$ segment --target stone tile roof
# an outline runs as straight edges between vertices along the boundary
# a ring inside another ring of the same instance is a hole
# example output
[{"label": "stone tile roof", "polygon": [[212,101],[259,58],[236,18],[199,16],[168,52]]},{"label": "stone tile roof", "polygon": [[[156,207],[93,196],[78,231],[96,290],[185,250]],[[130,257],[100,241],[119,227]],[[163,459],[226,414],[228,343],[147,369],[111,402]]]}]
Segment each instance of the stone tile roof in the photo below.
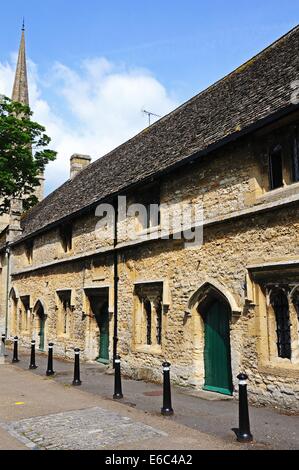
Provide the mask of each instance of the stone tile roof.
[{"label": "stone tile roof", "polygon": [[72,180],[69,180],[32,209],[23,219],[23,232],[22,239],[97,202],[128,187],[179,164],[184,164],[184,160],[193,154],[200,156],[201,152],[206,152],[212,145],[252,126],[258,121],[291,106],[291,83],[299,77],[299,25],[287,34],[249,61],[224,78],[205,90],[153,125],[105,156],[92,163]]}]

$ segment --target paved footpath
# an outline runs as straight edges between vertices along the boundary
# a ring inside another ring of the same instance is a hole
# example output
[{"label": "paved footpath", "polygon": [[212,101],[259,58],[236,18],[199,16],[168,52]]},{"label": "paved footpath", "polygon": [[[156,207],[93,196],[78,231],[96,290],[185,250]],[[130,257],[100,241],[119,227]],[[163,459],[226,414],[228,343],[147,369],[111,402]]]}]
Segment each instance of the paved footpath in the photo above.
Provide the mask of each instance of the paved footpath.
[{"label": "paved footpath", "polygon": [[111,449],[220,449],[238,449],[239,445],[235,443],[233,439],[227,442],[209,435],[186,427],[169,419],[144,413],[129,406],[105,399],[77,388],[61,384],[52,379],[42,377],[9,364],[0,367],[0,449],[40,449],[44,450]]},{"label": "paved footpath", "polygon": [[[88,435],[98,438],[101,434],[101,443],[98,448],[171,449],[187,448],[200,449],[299,449],[299,417],[284,415],[272,409],[250,407],[251,425],[255,442],[246,446],[236,443],[233,428],[237,428],[238,414],[238,406],[236,401],[205,392],[195,393],[190,390],[173,387],[173,406],[176,414],[171,418],[161,418],[159,411],[161,407],[162,395],[161,385],[123,379],[124,399],[116,403],[111,399],[114,379],[105,366],[96,363],[88,364],[81,364],[81,373],[82,385],[79,389],[71,386],[73,370],[73,363],[54,360],[55,378],[45,379],[46,359],[45,355],[37,355],[38,368],[35,372],[28,371],[29,351],[20,351],[21,362],[17,365],[0,366],[0,385],[3,377],[2,370],[10,371],[10,381],[14,377],[12,383],[5,385],[5,392],[0,390],[1,405],[6,394],[10,396],[10,390],[14,390],[25,381],[28,385],[28,394],[23,399],[20,386],[20,394],[10,401],[10,406],[14,411],[14,416],[3,418],[0,404],[0,420],[10,423],[10,433],[13,425],[16,436],[29,434],[29,440],[39,439],[34,432],[44,428],[43,420],[34,422],[34,430],[30,421],[18,424],[19,418],[28,418],[52,415],[47,418],[63,436],[65,430],[62,422],[67,423],[67,429],[74,429],[74,423],[78,422]],[[105,421],[103,417],[109,410],[143,424],[148,425],[155,430],[146,428],[141,432],[140,428],[134,423],[122,421],[124,434],[128,436],[128,428],[133,432],[132,441],[129,442],[116,432],[118,418],[108,414]],[[61,448],[77,448],[78,441],[69,436]],[[87,402],[78,406],[77,401],[84,391]],[[83,407],[84,411],[73,420],[72,413]],[[77,428],[80,449],[84,445]],[[139,438],[147,433],[161,433],[147,436],[145,440]],[[96,416],[95,423],[88,421],[91,415]],[[94,424],[103,421],[106,425],[99,427]],[[15,405],[17,400],[25,402],[25,405]],[[51,436],[41,436],[47,443]],[[71,414],[57,416],[57,413],[70,412]],[[87,420],[83,426],[81,421],[82,417]],[[90,439],[86,445],[94,445]],[[28,405],[33,400],[34,408]],[[0,427],[0,449],[2,440]],[[94,409],[89,414],[86,409]],[[138,439],[133,443],[135,434]],[[55,385],[55,394],[51,393]],[[28,406],[31,411],[25,413]],[[11,353],[7,361],[11,360]]]}]

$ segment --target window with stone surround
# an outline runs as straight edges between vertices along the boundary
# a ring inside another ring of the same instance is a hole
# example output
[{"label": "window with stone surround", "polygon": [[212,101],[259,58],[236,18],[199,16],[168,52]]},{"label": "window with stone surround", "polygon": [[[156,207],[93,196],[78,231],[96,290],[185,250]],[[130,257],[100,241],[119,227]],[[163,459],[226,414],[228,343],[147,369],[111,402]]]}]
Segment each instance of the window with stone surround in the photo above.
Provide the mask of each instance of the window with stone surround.
[{"label": "window with stone surround", "polygon": [[272,266],[268,264],[264,268],[262,265],[250,268],[250,275],[247,282],[250,282],[250,295],[247,299],[247,302],[251,302],[255,312],[257,347],[258,355],[261,366],[299,370],[299,288],[298,279],[299,275],[298,270],[297,263],[295,262],[290,264],[286,263],[274,263]]},{"label": "window with stone surround", "polygon": [[31,265],[33,261],[33,255],[34,241],[32,239],[25,242],[25,254],[29,265]]},{"label": "window with stone surround", "polygon": [[157,282],[141,284],[135,285],[135,319],[134,326],[135,330],[134,338],[135,346],[146,350],[159,352],[161,349],[163,338],[163,307],[162,303],[163,293],[163,283]]},{"label": "window with stone surround", "polygon": [[67,253],[71,251],[72,249],[72,245],[73,229],[72,224],[68,223],[60,227],[59,232],[61,241],[61,245],[64,252]]},{"label": "window with stone surround", "polygon": [[252,149],[257,158],[255,167],[252,167],[249,183],[249,190],[246,196],[248,206],[256,201],[261,202],[273,201],[280,197],[286,197],[295,194],[299,183],[299,127],[298,116],[293,123],[288,123],[283,120],[279,123],[276,123],[256,132],[253,137],[251,143]]},{"label": "window with stone surround", "polygon": [[274,311],[275,315],[276,324],[277,346],[278,357],[282,358],[291,359],[292,355],[291,346],[291,325],[290,320],[289,303],[287,294],[285,290],[281,288],[276,288],[271,291],[270,298],[270,303]]},{"label": "window with stone surround", "polygon": [[21,296],[20,299],[21,300],[20,305],[20,330],[24,332],[30,332],[31,320],[30,297],[31,296]]},{"label": "window with stone surround", "polygon": [[58,301],[58,313],[57,332],[59,336],[66,337],[70,337],[70,330],[71,314],[72,310],[71,305],[71,290],[67,290],[63,291],[57,291]]}]

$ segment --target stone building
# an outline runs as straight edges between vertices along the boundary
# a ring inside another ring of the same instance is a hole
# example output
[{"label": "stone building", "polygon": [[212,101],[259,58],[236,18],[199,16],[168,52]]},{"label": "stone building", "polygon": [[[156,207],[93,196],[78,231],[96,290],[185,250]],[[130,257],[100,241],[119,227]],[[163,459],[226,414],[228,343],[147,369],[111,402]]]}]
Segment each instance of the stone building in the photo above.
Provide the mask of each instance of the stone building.
[{"label": "stone building", "polygon": [[[20,207],[12,207],[13,233],[8,242],[2,235],[2,260],[9,259],[9,272],[2,269],[2,277],[9,278],[7,318],[7,327],[10,335],[18,334],[23,344],[29,346],[30,338],[37,337],[39,349],[44,350],[48,341],[54,341],[56,355],[72,357],[75,345],[81,348],[84,359],[110,363],[116,351],[122,356],[122,367],[129,377],[161,381],[161,363],[165,358],[172,363],[172,381],[188,386],[230,395],[236,393],[238,372],[245,371],[250,376],[250,401],[295,410],[299,410],[299,212],[299,103],[297,90],[299,77],[299,26],[239,68],[107,155],[91,164],[86,156],[75,155],[71,159],[71,178],[19,220]],[[153,205],[161,204],[159,214],[154,214]],[[5,316],[3,299],[0,315]],[[139,207],[133,204],[142,204],[146,218]],[[199,234],[197,243],[190,243]]]}]

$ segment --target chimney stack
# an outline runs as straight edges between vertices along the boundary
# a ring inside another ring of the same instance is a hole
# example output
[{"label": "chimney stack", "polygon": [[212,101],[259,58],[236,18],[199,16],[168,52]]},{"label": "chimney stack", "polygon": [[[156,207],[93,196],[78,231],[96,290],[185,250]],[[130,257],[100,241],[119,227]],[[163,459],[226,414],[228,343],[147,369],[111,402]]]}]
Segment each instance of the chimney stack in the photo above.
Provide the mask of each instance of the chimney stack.
[{"label": "chimney stack", "polygon": [[13,241],[20,236],[22,232],[21,223],[21,218],[23,210],[23,202],[21,198],[14,198],[10,201],[9,224],[9,232],[8,239],[7,241],[11,242]]},{"label": "chimney stack", "polygon": [[75,154],[71,156],[70,161],[70,178],[72,179],[86,167],[90,164],[92,158],[88,155]]}]

